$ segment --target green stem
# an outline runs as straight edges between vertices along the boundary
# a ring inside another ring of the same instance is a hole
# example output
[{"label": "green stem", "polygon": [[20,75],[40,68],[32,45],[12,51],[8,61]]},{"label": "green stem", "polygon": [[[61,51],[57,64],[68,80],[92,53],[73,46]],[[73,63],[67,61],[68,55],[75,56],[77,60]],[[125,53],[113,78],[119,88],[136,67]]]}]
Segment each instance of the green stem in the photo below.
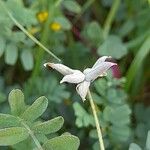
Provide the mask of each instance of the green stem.
[{"label": "green stem", "polygon": [[5,6],[1,0],[0,1],[1,6],[4,8],[4,9],[10,18],[22,32],[23,32],[32,40],[40,47],[43,49],[49,54],[53,57],[58,61],[62,61],[60,59],[47,48],[41,43],[32,35],[16,20],[10,12]]},{"label": "green stem", "polygon": [[[39,49],[36,55],[36,63],[34,69],[32,73],[31,78],[33,78],[38,75],[39,71],[40,71],[42,59],[44,54],[44,50],[43,52],[42,48],[39,48]],[[42,33],[41,39],[40,42],[45,44],[43,45],[46,45],[47,44],[49,31],[48,32],[49,28],[49,20],[48,18],[47,23],[46,21],[44,28],[43,26],[44,29]]]},{"label": "green stem", "polygon": [[29,127],[25,122],[21,121],[22,125],[28,130],[28,132],[33,140],[38,149],[39,150],[44,150],[42,147],[40,143],[34,134]]},{"label": "green stem", "polygon": [[100,150],[105,150],[104,145],[103,139],[102,136],[102,132],[101,131],[99,122],[96,111],[93,99],[91,95],[90,91],[88,91],[88,95],[89,97],[90,103],[94,117],[95,122],[98,136],[100,148]]},{"label": "green stem", "polygon": [[108,15],[104,24],[104,38],[106,39],[108,35],[113,21],[115,16],[120,4],[120,0],[114,0],[113,3],[113,4]]},{"label": "green stem", "polygon": [[[58,0],[58,2],[57,0],[54,6],[54,8],[50,5],[49,6],[48,14],[51,14],[47,16],[49,17],[48,18],[44,25],[42,34],[40,42],[43,43],[45,44],[43,45],[46,45],[49,39],[48,36],[50,33],[49,24],[53,14],[53,11],[56,9],[53,9],[59,6],[62,0]],[[37,56],[36,61],[36,63],[33,71],[31,77],[31,78],[35,79],[33,78],[38,75],[41,67],[41,63],[43,58],[44,52],[40,47],[39,50],[36,56]]]}]

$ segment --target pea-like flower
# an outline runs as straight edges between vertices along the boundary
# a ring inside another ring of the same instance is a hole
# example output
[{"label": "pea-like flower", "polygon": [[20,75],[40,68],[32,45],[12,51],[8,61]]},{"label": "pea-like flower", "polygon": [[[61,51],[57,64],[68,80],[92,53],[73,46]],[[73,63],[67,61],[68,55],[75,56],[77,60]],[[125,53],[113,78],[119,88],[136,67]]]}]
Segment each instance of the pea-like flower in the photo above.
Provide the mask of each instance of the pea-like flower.
[{"label": "pea-like flower", "polygon": [[72,69],[62,64],[51,63],[49,62],[44,64],[45,67],[50,67],[56,70],[62,74],[63,75],[64,75],[63,79],[59,82],[61,83],[65,83],[64,82],[70,83],[77,84],[76,89],[77,93],[79,94],[83,101],[87,100],[85,99],[89,89],[90,84],[99,77],[102,77],[107,75],[106,71],[112,67],[113,66],[118,64],[106,61],[107,58],[111,58],[111,56],[104,56],[100,58],[99,58],[93,66],[92,68],[87,68],[82,72],[79,70]]}]

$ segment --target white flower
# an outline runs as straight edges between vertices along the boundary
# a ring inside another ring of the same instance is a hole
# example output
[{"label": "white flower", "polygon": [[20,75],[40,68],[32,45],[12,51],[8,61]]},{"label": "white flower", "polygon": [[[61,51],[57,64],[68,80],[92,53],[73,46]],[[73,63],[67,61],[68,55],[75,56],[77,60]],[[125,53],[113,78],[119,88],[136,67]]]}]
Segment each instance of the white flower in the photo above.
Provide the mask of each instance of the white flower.
[{"label": "white flower", "polygon": [[118,64],[106,61],[107,58],[112,58],[109,56],[104,56],[100,58],[99,58],[93,66],[92,68],[87,68],[82,72],[79,70],[72,69],[62,64],[49,63],[49,62],[44,64],[45,67],[50,67],[56,70],[62,74],[63,75],[64,75],[63,79],[59,82],[62,83],[64,83],[65,82],[77,84],[76,89],[77,93],[79,94],[83,101],[87,100],[85,98],[89,89],[89,87],[91,83],[92,82],[99,77],[102,77],[107,75],[106,71],[111,67]]}]

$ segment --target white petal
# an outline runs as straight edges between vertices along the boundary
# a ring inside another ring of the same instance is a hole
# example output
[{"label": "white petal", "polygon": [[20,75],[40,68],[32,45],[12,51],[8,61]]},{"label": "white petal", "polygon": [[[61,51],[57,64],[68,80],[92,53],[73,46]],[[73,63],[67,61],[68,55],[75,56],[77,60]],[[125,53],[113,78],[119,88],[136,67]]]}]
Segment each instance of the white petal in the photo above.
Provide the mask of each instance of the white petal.
[{"label": "white petal", "polygon": [[85,74],[89,73],[91,70],[91,68],[87,68],[82,72]]},{"label": "white petal", "polygon": [[94,68],[100,64],[100,63],[105,62],[106,59],[109,58],[113,58],[110,56],[103,56],[99,58],[95,63],[92,68]]},{"label": "white petal", "polygon": [[78,94],[79,94],[83,101],[87,100],[85,98],[89,89],[90,83],[91,82],[84,81],[83,82],[77,85],[76,90]]},{"label": "white petal", "polygon": [[85,76],[81,71],[77,70],[72,74],[64,76],[64,78],[59,82],[61,83],[65,82],[72,83],[76,83],[77,84],[82,82],[85,78]]},{"label": "white petal", "polygon": [[97,67],[91,69],[91,71],[85,75],[86,81],[90,81],[88,82],[93,81],[100,76],[104,75],[109,68],[115,65],[118,65],[115,63],[107,62],[103,62],[98,65],[97,66]]},{"label": "white petal", "polygon": [[73,73],[76,71],[62,64],[48,63],[50,62],[46,63],[44,65],[46,68],[47,66],[52,68],[56,70],[62,74],[64,75],[68,75]]},{"label": "white petal", "polygon": [[[107,58],[113,58],[110,56],[103,56],[99,58],[95,63],[92,68],[86,68],[83,72],[85,75],[91,71],[91,69],[95,68],[96,67],[102,63],[103,61],[104,63]],[[102,76],[103,76],[103,75],[102,74]],[[104,74],[104,76],[105,76],[105,75]]]}]

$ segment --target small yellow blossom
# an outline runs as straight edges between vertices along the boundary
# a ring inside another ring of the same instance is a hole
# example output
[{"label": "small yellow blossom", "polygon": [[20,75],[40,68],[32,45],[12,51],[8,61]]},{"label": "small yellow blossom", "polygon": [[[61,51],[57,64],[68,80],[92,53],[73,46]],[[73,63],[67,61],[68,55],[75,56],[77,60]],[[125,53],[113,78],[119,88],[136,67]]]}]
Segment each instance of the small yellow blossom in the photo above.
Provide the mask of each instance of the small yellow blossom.
[{"label": "small yellow blossom", "polygon": [[39,12],[37,15],[37,19],[38,17],[39,22],[41,22],[41,23],[46,21],[48,17],[48,12],[46,11],[41,11],[43,12]]},{"label": "small yellow blossom", "polygon": [[61,24],[57,22],[53,22],[50,26],[50,28],[54,31],[58,31],[62,28]]}]

